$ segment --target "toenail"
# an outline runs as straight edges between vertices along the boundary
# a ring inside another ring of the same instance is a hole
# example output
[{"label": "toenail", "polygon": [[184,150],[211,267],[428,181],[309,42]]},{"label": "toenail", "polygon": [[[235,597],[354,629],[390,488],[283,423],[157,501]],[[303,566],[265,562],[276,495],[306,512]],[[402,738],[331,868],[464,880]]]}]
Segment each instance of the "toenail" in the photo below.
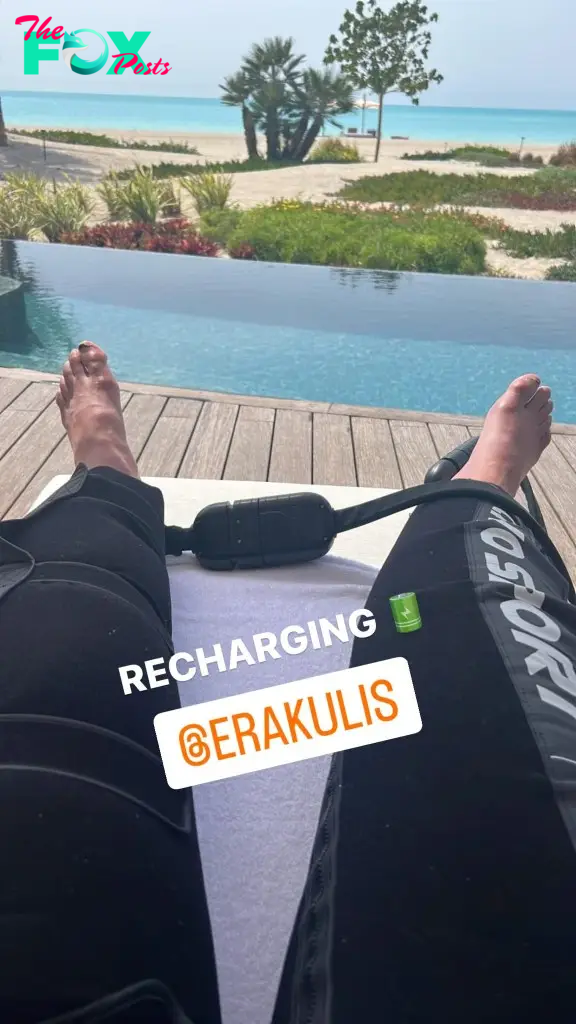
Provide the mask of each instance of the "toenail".
[{"label": "toenail", "polygon": [[90,347],[90,343],[84,341],[80,343],[79,344],[78,348],[81,349],[86,349]]}]

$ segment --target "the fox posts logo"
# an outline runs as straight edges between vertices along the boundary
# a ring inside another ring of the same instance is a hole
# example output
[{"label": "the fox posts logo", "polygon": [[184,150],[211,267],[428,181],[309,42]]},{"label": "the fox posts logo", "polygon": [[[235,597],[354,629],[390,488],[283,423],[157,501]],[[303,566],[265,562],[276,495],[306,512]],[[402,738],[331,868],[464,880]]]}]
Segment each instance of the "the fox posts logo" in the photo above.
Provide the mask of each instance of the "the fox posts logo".
[{"label": "the fox posts logo", "polygon": [[[137,31],[129,38],[121,31],[109,31],[104,34],[88,28],[66,31],[62,25],[51,26],[52,16],[48,17],[40,25],[40,18],[35,15],[24,15],[16,19],[15,25],[28,25],[24,38],[24,74],[35,75],[39,74],[40,61],[64,60],[72,72],[82,75],[92,75],[102,70],[111,61],[106,74],[122,74],[129,68],[136,74],[147,75],[166,75],[171,69],[170,63],[161,60],[146,62],[138,53],[152,33]],[[79,52],[87,49],[89,53],[79,57]],[[111,40],[111,47],[106,36]]]}]

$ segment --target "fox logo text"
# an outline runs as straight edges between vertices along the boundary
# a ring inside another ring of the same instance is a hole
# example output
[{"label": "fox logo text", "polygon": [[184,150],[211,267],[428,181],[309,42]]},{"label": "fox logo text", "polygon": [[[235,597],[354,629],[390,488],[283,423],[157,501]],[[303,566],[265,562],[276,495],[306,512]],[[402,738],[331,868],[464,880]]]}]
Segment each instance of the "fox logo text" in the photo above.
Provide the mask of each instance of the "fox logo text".
[{"label": "fox logo text", "polygon": [[106,74],[119,76],[129,69],[136,75],[166,75],[171,69],[171,65],[162,59],[146,62],[139,52],[150,36],[151,32],[135,31],[129,39],[123,32],[113,31],[102,33],[90,28],[84,28],[68,31],[61,25],[52,25],[52,15],[42,21],[38,15],[23,15],[16,19],[15,24],[26,26],[24,38],[24,73],[28,75],[38,75],[41,61],[54,61],[62,59],[73,72],[80,75],[92,75],[107,67]]}]

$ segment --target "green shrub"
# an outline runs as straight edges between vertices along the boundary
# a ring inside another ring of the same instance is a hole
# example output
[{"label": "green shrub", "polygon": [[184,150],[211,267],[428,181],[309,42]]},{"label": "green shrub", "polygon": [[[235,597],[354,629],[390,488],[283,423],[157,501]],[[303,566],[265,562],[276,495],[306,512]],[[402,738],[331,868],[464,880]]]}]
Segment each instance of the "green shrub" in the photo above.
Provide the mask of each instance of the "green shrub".
[{"label": "green shrub", "polygon": [[562,264],[551,267],[546,274],[546,279],[552,281],[576,282],[576,261],[563,265]]},{"label": "green shrub", "polygon": [[10,190],[12,195],[19,200],[33,204],[40,197],[45,193],[48,187],[48,183],[46,179],[40,177],[32,172],[22,171],[5,172],[4,178],[7,186]]},{"label": "green shrub", "polygon": [[62,235],[71,231],[79,231],[84,227],[93,209],[93,201],[89,189],[81,183],[68,179],[63,183],[49,182],[31,173],[21,172],[13,172],[5,174],[5,183],[0,198],[0,233],[5,237],[26,239],[42,233],[51,242],[59,241]]},{"label": "green shrub", "polygon": [[201,216],[200,221],[201,232],[207,238],[222,245],[226,244],[238,226],[242,215],[240,210],[234,209],[217,210],[213,209],[204,212]]},{"label": "green shrub", "polygon": [[37,192],[36,198],[32,201],[38,226],[50,242],[59,242],[62,236],[68,233],[79,231],[83,229],[93,209],[93,202],[89,189],[78,181],[71,181],[61,184],[54,181],[51,185]]},{"label": "green shrub", "polygon": [[571,142],[560,146],[556,153],[550,158],[550,165],[558,167],[576,167],[576,141]]},{"label": "green shrub", "polygon": [[482,236],[475,228],[448,217],[399,214],[374,214],[347,210],[337,205],[315,206],[311,204],[300,205],[282,209],[279,205],[257,207],[242,214],[237,227],[228,240],[229,252],[249,246],[257,259],[265,261],[463,274],[481,274],[485,268],[486,247]]},{"label": "green shrub", "polygon": [[308,159],[308,163],[346,163],[363,162],[356,145],[344,142],[338,138],[327,138],[317,143],[313,149]]},{"label": "green shrub", "polygon": [[520,159],[518,154],[503,148],[486,145],[470,145],[442,151],[434,151],[430,150],[423,153],[404,154],[402,159],[412,161],[440,161],[459,160],[463,162],[473,162],[488,166],[514,166],[520,164]]},{"label": "green shrub", "polygon": [[[282,169],[292,166],[300,166],[298,162],[290,161],[268,162],[259,158],[243,160],[234,160],[222,162],[196,163],[163,162],[154,165],[150,165],[149,169],[155,179],[164,179],[172,177],[181,177],[208,172],[224,174]],[[136,168],[126,168],[118,172],[119,179],[128,180],[136,174]]]},{"label": "green shrub", "polygon": [[500,239],[502,246],[510,255],[520,258],[540,257],[549,258],[561,258],[576,260],[576,225],[565,224],[557,231],[518,231],[511,229],[507,229],[501,234]]},{"label": "green shrub", "polygon": [[535,177],[538,184],[558,191],[568,190],[576,190],[576,168],[553,166],[549,166],[539,169]]},{"label": "green shrub", "polygon": [[5,183],[0,189],[0,238],[26,240],[36,235],[39,230],[38,216],[36,202],[41,190],[46,188],[46,183],[35,176],[20,172],[14,172],[5,174]]},{"label": "green shrub", "polygon": [[346,184],[340,193],[341,198],[371,203],[380,202],[417,203],[430,206],[445,203],[466,206],[507,206],[531,209],[576,209],[576,182],[568,182],[563,173],[545,168],[531,175],[507,177],[486,173],[475,175],[438,174],[425,170],[364,177]]},{"label": "green shrub", "polygon": [[108,216],[111,221],[118,221],[122,220],[126,213],[125,200],[124,201],[125,187],[124,183],[120,181],[116,172],[111,171],[102,181],[97,187],[96,191],[105,202],[108,212]]},{"label": "green shrub", "polygon": [[107,148],[184,153],[191,155],[199,155],[197,148],[186,143],[176,143],[170,140],[157,143],[153,143],[142,140],[118,140],[103,134],[80,131],[48,129],[44,130],[36,129],[32,130],[16,129],[11,129],[11,134],[61,143],[87,145],[103,148]]},{"label": "green shrub", "polygon": [[483,145],[461,147],[439,151],[426,151],[425,153],[405,154],[401,159],[415,161],[441,161],[458,160],[464,162],[473,162],[488,167],[505,167],[524,166],[531,167],[542,166],[544,162],[542,157],[527,153],[523,155],[503,148]]},{"label": "green shrub", "polygon": [[[494,154],[488,154],[477,162],[482,164],[483,167],[492,168],[518,166],[521,162],[517,159],[512,162],[510,158]],[[465,157],[460,158],[464,161],[468,158]]]},{"label": "green shrub", "polygon": [[[452,223],[463,224],[473,228],[487,237],[497,239],[507,228],[506,223],[498,218],[455,208],[440,209],[433,211],[413,206],[354,212],[355,217],[359,214],[402,226],[413,231],[421,228],[427,229],[432,222],[443,227]],[[291,211],[323,210],[329,212],[350,214],[351,210],[346,202],[333,200],[322,203],[315,203],[294,199],[281,199],[270,204],[265,208],[274,210]]]},{"label": "green shrub", "polygon": [[179,216],[180,206],[170,181],[156,181],[149,168],[138,167],[133,175],[128,180],[122,180],[120,174],[113,172],[98,186],[97,191],[107,205],[109,217],[113,221],[126,220],[138,223],[154,223],[162,216]]},{"label": "green shrub", "polygon": [[449,158],[466,162],[473,162],[489,166],[508,166],[520,163],[518,154],[503,148],[498,147],[478,145],[474,146],[459,147],[449,152]]},{"label": "green shrub", "polygon": [[231,175],[224,175],[209,171],[202,173],[180,178],[180,186],[192,197],[196,210],[200,215],[211,210],[224,210],[228,205],[233,184],[233,179]]}]

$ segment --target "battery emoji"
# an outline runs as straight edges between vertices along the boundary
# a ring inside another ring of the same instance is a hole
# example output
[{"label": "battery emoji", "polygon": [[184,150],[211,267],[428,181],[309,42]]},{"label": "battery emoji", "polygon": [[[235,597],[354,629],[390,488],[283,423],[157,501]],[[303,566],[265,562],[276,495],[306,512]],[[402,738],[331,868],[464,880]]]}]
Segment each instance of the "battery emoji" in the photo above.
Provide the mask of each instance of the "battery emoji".
[{"label": "battery emoji", "polygon": [[417,598],[415,593],[404,593],[390,598],[390,604],[397,632],[402,633],[408,633],[419,630],[422,626],[422,622],[419,608]]}]

